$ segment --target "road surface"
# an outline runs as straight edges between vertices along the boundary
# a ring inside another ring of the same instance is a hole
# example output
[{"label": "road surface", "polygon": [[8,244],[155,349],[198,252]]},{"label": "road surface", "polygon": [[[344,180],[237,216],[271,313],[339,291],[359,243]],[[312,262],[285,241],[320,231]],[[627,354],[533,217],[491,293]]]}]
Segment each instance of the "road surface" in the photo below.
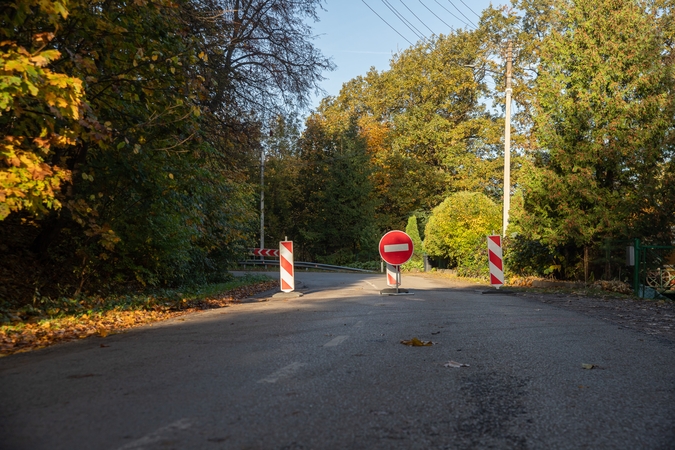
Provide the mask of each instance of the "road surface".
[{"label": "road surface", "polygon": [[[463,449],[468,448],[551,449],[671,449],[675,448],[675,344],[577,313],[514,295],[483,294],[484,287],[467,285],[459,288],[447,281],[404,275],[403,284],[415,293],[410,296],[379,296],[379,290],[385,287],[384,275],[297,273],[306,295],[298,298],[279,297],[191,315],[104,338],[97,337],[0,359],[0,449]],[[408,347],[399,342],[415,337],[435,344],[427,347]],[[444,366],[450,361],[469,365],[457,368]]]}]

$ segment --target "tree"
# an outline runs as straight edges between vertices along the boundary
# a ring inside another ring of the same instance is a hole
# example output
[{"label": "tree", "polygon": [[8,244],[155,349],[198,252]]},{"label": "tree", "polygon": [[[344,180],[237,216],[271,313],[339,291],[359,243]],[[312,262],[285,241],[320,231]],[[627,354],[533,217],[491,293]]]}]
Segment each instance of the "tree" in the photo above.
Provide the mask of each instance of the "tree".
[{"label": "tree", "polygon": [[308,105],[310,92],[318,90],[323,71],[332,70],[335,66],[311,43],[314,38],[311,27],[306,21],[318,21],[316,10],[321,7],[322,0],[194,0],[189,3],[193,10],[190,16],[190,34],[198,37],[200,46],[207,57],[202,65],[209,90],[205,101],[210,110],[217,114],[229,115],[251,111],[271,114],[270,119],[278,114],[280,108],[294,105],[304,107]]},{"label": "tree", "polygon": [[438,206],[434,209],[426,227],[424,246],[429,255],[449,259],[451,267],[456,267],[460,275],[467,276],[484,276],[489,272],[487,250],[487,236],[500,229],[501,219],[500,207],[484,194],[472,192],[459,192],[449,196]]},{"label": "tree", "polygon": [[655,236],[671,228],[675,200],[666,194],[672,191],[667,171],[673,156],[673,76],[667,39],[659,25],[660,12],[641,2],[612,0],[562,2],[558,20],[562,29],[553,31],[544,39],[541,55],[540,73],[536,85],[537,93],[535,131],[540,147],[535,159],[536,167],[528,173],[523,195],[528,221],[520,224],[547,245],[586,248],[596,245],[604,238],[629,238],[635,236]]},{"label": "tree", "polygon": [[331,263],[346,263],[361,259],[369,260],[376,254],[377,242],[377,230],[375,226],[375,200],[370,176],[372,170],[363,139],[359,136],[355,120],[351,120],[346,130],[332,131],[320,115],[316,114],[307,118],[306,127],[300,142],[300,160],[302,164],[297,182],[302,188],[301,196],[297,198],[293,208],[298,211],[297,234],[301,251],[310,258]]},{"label": "tree", "polygon": [[409,217],[408,222],[406,226],[405,231],[410,237],[413,243],[414,251],[411,260],[403,265],[403,270],[418,269],[424,269],[424,264],[423,257],[425,252],[418,228],[417,217],[413,215],[414,216]]},{"label": "tree", "polygon": [[266,140],[265,147],[265,238],[271,242],[277,242],[285,239],[285,237],[298,235],[296,225],[298,217],[297,199],[302,197],[304,188],[299,182],[299,174],[303,161],[300,155],[299,143],[300,133],[298,119],[293,116],[278,116],[271,127],[271,136]]},{"label": "tree", "polygon": [[[54,117],[54,132],[67,137],[46,162],[54,177],[40,164],[43,202],[62,202],[64,209],[36,217],[29,208],[21,217],[15,212],[0,224],[1,232],[32,237],[31,249],[47,273],[79,291],[88,287],[127,283],[165,285],[213,280],[224,277],[227,264],[242,254],[256,228],[253,189],[248,175],[257,164],[265,121],[275,112],[303,104],[320,79],[322,70],[332,66],[311,44],[311,29],[302,21],[314,18],[321,1],[255,0],[168,0],[124,2],[69,0],[67,17],[53,8],[66,3],[37,0],[19,0],[2,9],[3,31],[21,47],[33,45],[33,31],[50,31],[48,17],[58,17],[58,32],[37,57],[32,66],[49,63],[44,69],[73,81],[59,86],[63,98],[49,105],[50,85],[42,82],[34,99],[18,91],[7,94],[18,102],[48,103],[42,108]],[[59,108],[68,109],[79,100],[82,106],[78,117],[53,113]],[[25,123],[40,131],[38,118],[24,114]],[[27,133],[23,144],[46,137]],[[34,281],[41,289],[51,284],[49,278]],[[7,191],[0,205],[7,211]],[[4,175],[5,163],[0,161],[0,173]],[[0,183],[0,189],[5,189],[6,177]],[[31,227],[21,225],[26,218]]]},{"label": "tree", "polygon": [[[67,18],[66,1],[57,1],[52,2],[20,1],[0,7],[0,30],[3,40],[0,44],[0,147],[0,221],[4,220],[10,213],[23,210],[34,215],[44,215],[51,209],[59,209],[62,205],[63,196],[59,195],[64,183],[71,180],[71,172],[59,157],[60,150],[75,143],[78,121],[82,119],[84,90],[80,79],[50,69],[61,56],[61,52],[48,46],[63,19]],[[31,30],[21,33],[15,31],[24,25],[25,16],[31,14],[38,16],[38,26]]]},{"label": "tree", "polygon": [[458,190],[481,190],[496,197],[500,196],[501,149],[499,145],[501,126],[479,100],[488,88],[483,77],[474,75],[469,66],[479,61],[480,34],[458,31],[414,46],[401,52],[392,59],[389,69],[380,73],[374,70],[345,84],[338,97],[325,99],[318,111],[334,128],[346,123],[348,118],[355,117],[360,134],[365,140],[374,169],[372,177],[379,204],[377,212],[378,226],[382,229],[400,229],[413,211],[432,209],[449,193]]}]

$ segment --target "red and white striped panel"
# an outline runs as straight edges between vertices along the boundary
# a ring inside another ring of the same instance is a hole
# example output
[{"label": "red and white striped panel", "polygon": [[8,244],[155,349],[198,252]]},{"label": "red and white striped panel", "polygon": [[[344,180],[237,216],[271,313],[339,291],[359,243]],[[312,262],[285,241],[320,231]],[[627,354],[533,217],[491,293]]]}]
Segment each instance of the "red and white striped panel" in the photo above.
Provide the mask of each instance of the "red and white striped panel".
[{"label": "red and white striped panel", "polygon": [[254,248],[251,253],[255,256],[274,257],[278,257],[279,255],[279,251],[275,249],[270,249]]},{"label": "red and white striped panel", "polygon": [[294,270],[293,247],[293,241],[280,241],[279,258],[280,256],[280,275],[281,291],[286,292],[292,292],[294,289]]},{"label": "red and white striped panel", "polygon": [[[392,287],[396,287],[400,282],[400,266],[395,266],[388,264],[386,264],[387,285]],[[399,281],[399,283],[396,282]]]},{"label": "red and white striped panel", "polygon": [[488,244],[489,264],[491,285],[496,286],[500,286],[504,284],[503,263],[501,236],[497,235],[488,236]]}]

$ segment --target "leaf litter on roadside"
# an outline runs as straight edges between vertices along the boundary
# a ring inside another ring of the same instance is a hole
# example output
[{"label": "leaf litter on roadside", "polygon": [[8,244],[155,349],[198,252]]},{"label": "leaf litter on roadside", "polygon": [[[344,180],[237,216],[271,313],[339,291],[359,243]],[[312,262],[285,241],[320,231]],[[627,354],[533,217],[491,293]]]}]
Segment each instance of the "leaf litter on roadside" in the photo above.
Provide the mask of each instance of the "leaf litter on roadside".
[{"label": "leaf litter on roadside", "polygon": [[37,317],[33,320],[10,325],[0,325],[0,357],[29,351],[46,347],[58,342],[81,339],[96,335],[102,338],[119,331],[154,322],[165,320],[189,313],[209,309],[227,307],[255,294],[274,288],[278,285],[278,281],[266,281],[238,287],[202,298],[184,299],[173,303],[148,305],[137,309],[123,309],[119,308],[97,311],[89,311],[83,314],[52,317]]}]

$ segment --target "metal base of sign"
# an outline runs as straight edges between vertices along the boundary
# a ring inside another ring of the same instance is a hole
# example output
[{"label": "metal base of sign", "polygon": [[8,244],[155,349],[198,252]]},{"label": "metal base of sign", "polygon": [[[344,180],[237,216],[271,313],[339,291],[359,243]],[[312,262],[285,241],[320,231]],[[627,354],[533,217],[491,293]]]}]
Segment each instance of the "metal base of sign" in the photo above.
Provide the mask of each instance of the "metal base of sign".
[{"label": "metal base of sign", "polygon": [[413,295],[415,294],[410,292],[406,289],[388,288],[387,288],[380,291],[380,295],[383,296],[385,295],[390,296],[406,296]]},{"label": "metal base of sign", "polygon": [[278,292],[272,295],[273,298],[298,298],[303,296],[304,294],[301,292],[296,291],[292,291],[290,292]]},{"label": "metal base of sign", "polygon": [[[401,281],[401,275],[400,266],[396,265],[397,266],[388,266],[387,270],[389,273],[389,267],[393,267],[395,271],[396,275],[396,283],[394,288],[386,288],[380,291],[380,295],[398,296],[409,295],[415,295],[411,293],[406,289],[400,289]],[[388,280],[388,284],[391,285]]]}]

